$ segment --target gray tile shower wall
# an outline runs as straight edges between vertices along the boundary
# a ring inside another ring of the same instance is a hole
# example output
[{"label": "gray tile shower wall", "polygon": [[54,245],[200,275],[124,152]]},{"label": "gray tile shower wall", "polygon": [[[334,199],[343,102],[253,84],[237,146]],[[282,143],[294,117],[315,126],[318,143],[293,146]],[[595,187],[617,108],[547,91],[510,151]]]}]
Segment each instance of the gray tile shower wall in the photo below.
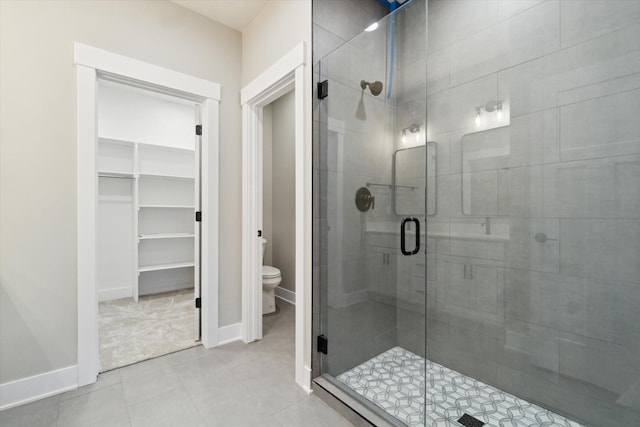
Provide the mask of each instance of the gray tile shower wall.
[{"label": "gray tile shower wall", "polygon": [[360,34],[369,24],[382,18],[389,13],[388,8],[383,6],[378,0],[312,0],[313,26],[313,60],[314,64],[333,50]]},{"label": "gray tile shower wall", "polygon": [[[386,45],[386,32],[382,31],[365,35],[348,43],[369,25],[388,14],[388,9],[377,0],[313,0],[313,86],[330,75],[330,97],[320,102],[314,92],[313,119],[313,196],[314,247],[313,256],[313,308],[316,332],[331,330],[330,345],[332,354],[331,370],[346,370],[382,351],[395,342],[395,310],[387,304],[380,303],[369,298],[370,289],[375,288],[366,272],[376,265],[373,253],[367,252],[366,241],[362,239],[363,219],[353,202],[356,190],[368,181],[383,182],[389,179],[392,146],[387,143],[388,136],[385,128],[394,114],[393,105],[384,101],[383,97],[363,96],[359,80],[386,81],[386,56],[378,50]],[[390,212],[382,208],[388,204],[389,194],[376,194],[376,209],[367,213],[367,220],[389,216]],[[329,312],[320,317],[320,300],[326,301]],[[313,364],[314,374],[319,376],[320,362],[316,357]],[[318,62],[333,50],[331,61]],[[323,321],[323,328],[316,327]],[[368,322],[373,317],[377,320]]]},{"label": "gray tile shower wall", "polygon": [[[438,143],[436,215],[428,217],[427,358],[592,426],[640,425],[640,320],[637,308],[640,298],[640,111],[640,2],[635,0],[430,0],[428,8],[427,139]],[[476,109],[493,101],[502,101],[504,118],[500,123],[489,122],[490,114],[483,109],[478,126],[475,122]],[[399,324],[415,324],[419,319],[399,319]],[[490,221],[492,231],[485,233],[485,222]]]}]

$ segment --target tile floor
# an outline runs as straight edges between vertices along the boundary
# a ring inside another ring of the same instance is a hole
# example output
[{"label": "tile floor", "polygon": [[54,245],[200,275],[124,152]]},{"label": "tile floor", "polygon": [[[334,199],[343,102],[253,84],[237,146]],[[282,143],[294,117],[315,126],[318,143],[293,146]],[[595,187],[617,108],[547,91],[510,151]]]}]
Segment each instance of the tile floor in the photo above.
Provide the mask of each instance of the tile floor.
[{"label": "tile floor", "polygon": [[[538,406],[419,356],[401,347],[395,347],[338,376],[337,379],[387,412],[412,427],[432,426],[445,427],[460,427],[458,420],[465,414],[471,415],[482,422],[488,427],[530,427],[534,426],[581,427],[580,424]],[[429,387],[425,389],[425,378]],[[425,402],[427,409],[425,421]]]},{"label": "tile floor", "polygon": [[172,292],[143,296],[137,302],[129,298],[100,302],[99,309],[100,372],[106,371],[170,353],[196,346],[198,337],[197,312],[194,306],[194,290],[182,290]]},{"label": "tile floor", "polygon": [[314,395],[307,395],[294,382],[294,307],[279,300],[280,314],[264,317],[264,339],[247,345],[237,341],[208,351],[200,346],[108,372],[101,375],[95,384],[19,407],[0,412],[0,425],[4,427],[76,426],[89,427],[125,426],[182,427],[204,426],[237,427],[251,426],[272,427],[347,427],[352,425]]}]

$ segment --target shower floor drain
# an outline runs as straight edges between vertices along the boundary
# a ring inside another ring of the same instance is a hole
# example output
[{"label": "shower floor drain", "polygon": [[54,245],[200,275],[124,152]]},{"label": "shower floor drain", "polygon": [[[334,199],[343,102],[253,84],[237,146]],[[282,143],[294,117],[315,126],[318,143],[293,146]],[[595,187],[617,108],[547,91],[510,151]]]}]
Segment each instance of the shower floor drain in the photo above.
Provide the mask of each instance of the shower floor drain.
[{"label": "shower floor drain", "polygon": [[457,422],[466,427],[481,427],[485,425],[485,423],[465,413]]}]

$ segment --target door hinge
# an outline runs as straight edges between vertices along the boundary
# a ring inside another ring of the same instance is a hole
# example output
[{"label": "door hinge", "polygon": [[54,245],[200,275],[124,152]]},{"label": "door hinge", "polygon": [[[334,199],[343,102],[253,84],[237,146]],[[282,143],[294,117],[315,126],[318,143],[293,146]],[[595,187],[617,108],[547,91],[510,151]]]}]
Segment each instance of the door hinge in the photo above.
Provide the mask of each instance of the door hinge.
[{"label": "door hinge", "polygon": [[327,354],[328,350],[328,340],[326,336],[322,335],[321,335],[317,337],[317,351],[323,353],[323,354]]},{"label": "door hinge", "polygon": [[201,298],[199,297],[198,296],[195,300],[195,308],[201,308]]},{"label": "door hinge", "polygon": [[328,95],[328,80],[324,80],[324,81],[317,83],[317,93],[318,99],[323,99],[327,97]]},{"label": "door hinge", "polygon": [[257,237],[262,237],[262,230],[258,230],[257,235],[259,236]]},{"label": "door hinge", "polygon": [[202,126],[203,125],[200,124],[196,125],[195,130],[196,135],[201,136],[202,134]]},{"label": "door hinge", "polygon": [[200,211],[196,211],[198,212],[195,212],[195,221],[197,222],[201,222],[202,214]]}]

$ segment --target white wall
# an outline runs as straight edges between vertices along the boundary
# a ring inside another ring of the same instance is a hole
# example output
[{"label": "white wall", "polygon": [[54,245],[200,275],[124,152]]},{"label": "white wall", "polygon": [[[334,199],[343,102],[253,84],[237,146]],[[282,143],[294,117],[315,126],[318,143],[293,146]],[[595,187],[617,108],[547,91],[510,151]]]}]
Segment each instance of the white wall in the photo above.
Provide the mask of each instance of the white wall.
[{"label": "white wall", "polygon": [[241,118],[239,100],[242,43],[240,33],[168,2],[54,1],[39,2],[1,1],[0,6],[0,141],[0,198],[0,384],[71,365],[77,363],[76,252],[76,201],[75,74],[73,66],[73,42],[79,42],[220,83],[222,87],[220,146],[221,217],[220,222],[221,246],[225,248],[220,254],[220,326],[240,322],[241,144]]},{"label": "white wall", "polygon": [[103,138],[118,139],[165,146],[170,146],[194,150],[195,145],[194,127],[196,122],[196,108],[194,102],[184,101],[178,98],[155,93],[148,90],[131,87],[121,84],[100,80],[98,94],[98,135]]}]

